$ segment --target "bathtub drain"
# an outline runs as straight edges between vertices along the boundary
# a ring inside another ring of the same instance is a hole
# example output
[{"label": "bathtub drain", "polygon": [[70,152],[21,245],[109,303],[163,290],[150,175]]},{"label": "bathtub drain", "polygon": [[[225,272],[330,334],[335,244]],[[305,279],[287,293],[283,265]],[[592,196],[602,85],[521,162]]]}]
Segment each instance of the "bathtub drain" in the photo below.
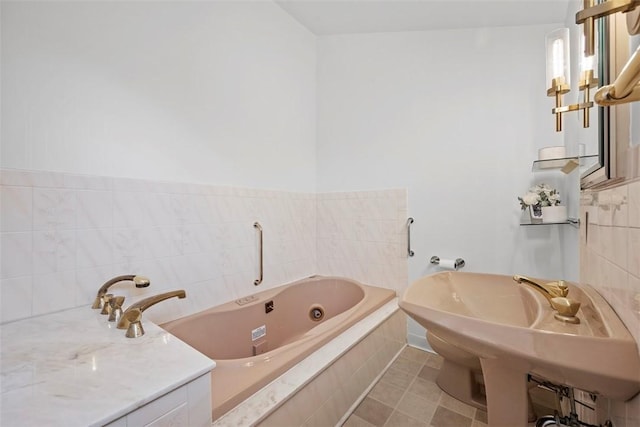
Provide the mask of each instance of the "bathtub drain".
[{"label": "bathtub drain", "polygon": [[325,312],[324,314],[324,309],[322,306],[316,305],[317,306],[312,306],[309,312],[309,316],[312,321],[316,321],[316,322],[320,321],[324,318]]}]

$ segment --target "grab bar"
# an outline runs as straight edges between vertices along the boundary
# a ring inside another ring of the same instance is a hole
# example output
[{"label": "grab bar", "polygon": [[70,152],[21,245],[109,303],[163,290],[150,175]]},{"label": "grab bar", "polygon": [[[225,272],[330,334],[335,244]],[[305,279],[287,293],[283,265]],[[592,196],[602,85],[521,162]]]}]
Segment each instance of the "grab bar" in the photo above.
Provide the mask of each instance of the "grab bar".
[{"label": "grab bar", "polygon": [[259,278],[253,281],[255,286],[260,285],[263,280],[263,229],[261,225],[257,222],[252,225],[259,230]]},{"label": "grab bar", "polygon": [[633,54],[625,65],[620,73],[612,84],[604,86],[597,90],[594,99],[599,106],[608,106],[633,102],[640,100],[640,46]]},{"label": "grab bar", "polygon": [[411,248],[411,233],[410,229],[411,225],[414,221],[413,217],[409,217],[406,224],[407,228],[407,248],[408,256],[412,258],[415,254],[413,250]]}]

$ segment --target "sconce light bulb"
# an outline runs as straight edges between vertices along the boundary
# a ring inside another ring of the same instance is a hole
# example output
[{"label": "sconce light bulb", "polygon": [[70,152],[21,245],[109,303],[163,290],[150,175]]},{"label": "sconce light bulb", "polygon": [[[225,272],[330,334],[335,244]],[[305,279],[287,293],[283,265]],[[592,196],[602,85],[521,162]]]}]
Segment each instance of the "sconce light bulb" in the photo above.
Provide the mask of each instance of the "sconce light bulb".
[{"label": "sconce light bulb", "polygon": [[564,77],[564,48],[562,39],[556,39],[553,43],[553,78],[558,79],[556,78]]},{"label": "sconce light bulb", "polygon": [[594,41],[594,51],[592,55],[587,55],[586,44],[586,36],[584,33],[581,39],[581,49],[580,51],[582,56],[581,63],[581,72],[584,73],[588,71],[593,71],[593,76],[596,77],[596,57],[595,53],[597,52],[597,47]]},{"label": "sconce light bulb", "polygon": [[568,86],[570,85],[570,75],[569,52],[570,48],[569,41],[569,28],[561,28],[551,32],[546,36],[547,78],[547,88],[551,89],[561,84]]}]

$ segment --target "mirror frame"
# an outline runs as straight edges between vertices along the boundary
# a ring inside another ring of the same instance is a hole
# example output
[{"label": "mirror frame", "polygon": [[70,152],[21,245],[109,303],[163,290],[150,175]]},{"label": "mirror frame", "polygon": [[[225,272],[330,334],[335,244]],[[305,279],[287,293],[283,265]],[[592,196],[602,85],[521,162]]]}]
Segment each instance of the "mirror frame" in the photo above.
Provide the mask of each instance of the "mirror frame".
[{"label": "mirror frame", "polygon": [[[611,177],[610,144],[612,139],[611,130],[612,116],[612,108],[597,106],[598,112],[598,162],[581,174],[580,181],[581,189],[592,188],[608,181]],[[598,40],[598,66],[599,86],[603,86],[609,84],[611,80],[610,76],[612,71],[611,67],[612,63],[610,52],[610,30],[609,17],[596,20]]]}]

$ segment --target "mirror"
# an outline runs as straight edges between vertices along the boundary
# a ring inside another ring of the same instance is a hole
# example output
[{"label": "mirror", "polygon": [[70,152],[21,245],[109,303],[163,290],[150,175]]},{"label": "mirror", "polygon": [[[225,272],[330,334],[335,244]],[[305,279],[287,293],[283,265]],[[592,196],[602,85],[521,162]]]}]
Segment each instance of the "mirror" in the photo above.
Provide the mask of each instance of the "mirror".
[{"label": "mirror", "polygon": [[[630,103],[607,107],[596,107],[598,112],[597,151],[597,161],[591,165],[587,164],[581,175],[581,189],[590,188],[605,184],[614,183],[629,178],[640,176],[638,171],[640,164],[640,103]],[[640,46],[640,35],[630,36],[627,27],[627,16],[640,15],[631,13],[627,14],[618,13],[608,17],[597,20],[599,50],[598,55],[598,67],[600,74],[600,86],[609,84],[613,82],[627,62],[630,56]]]}]

